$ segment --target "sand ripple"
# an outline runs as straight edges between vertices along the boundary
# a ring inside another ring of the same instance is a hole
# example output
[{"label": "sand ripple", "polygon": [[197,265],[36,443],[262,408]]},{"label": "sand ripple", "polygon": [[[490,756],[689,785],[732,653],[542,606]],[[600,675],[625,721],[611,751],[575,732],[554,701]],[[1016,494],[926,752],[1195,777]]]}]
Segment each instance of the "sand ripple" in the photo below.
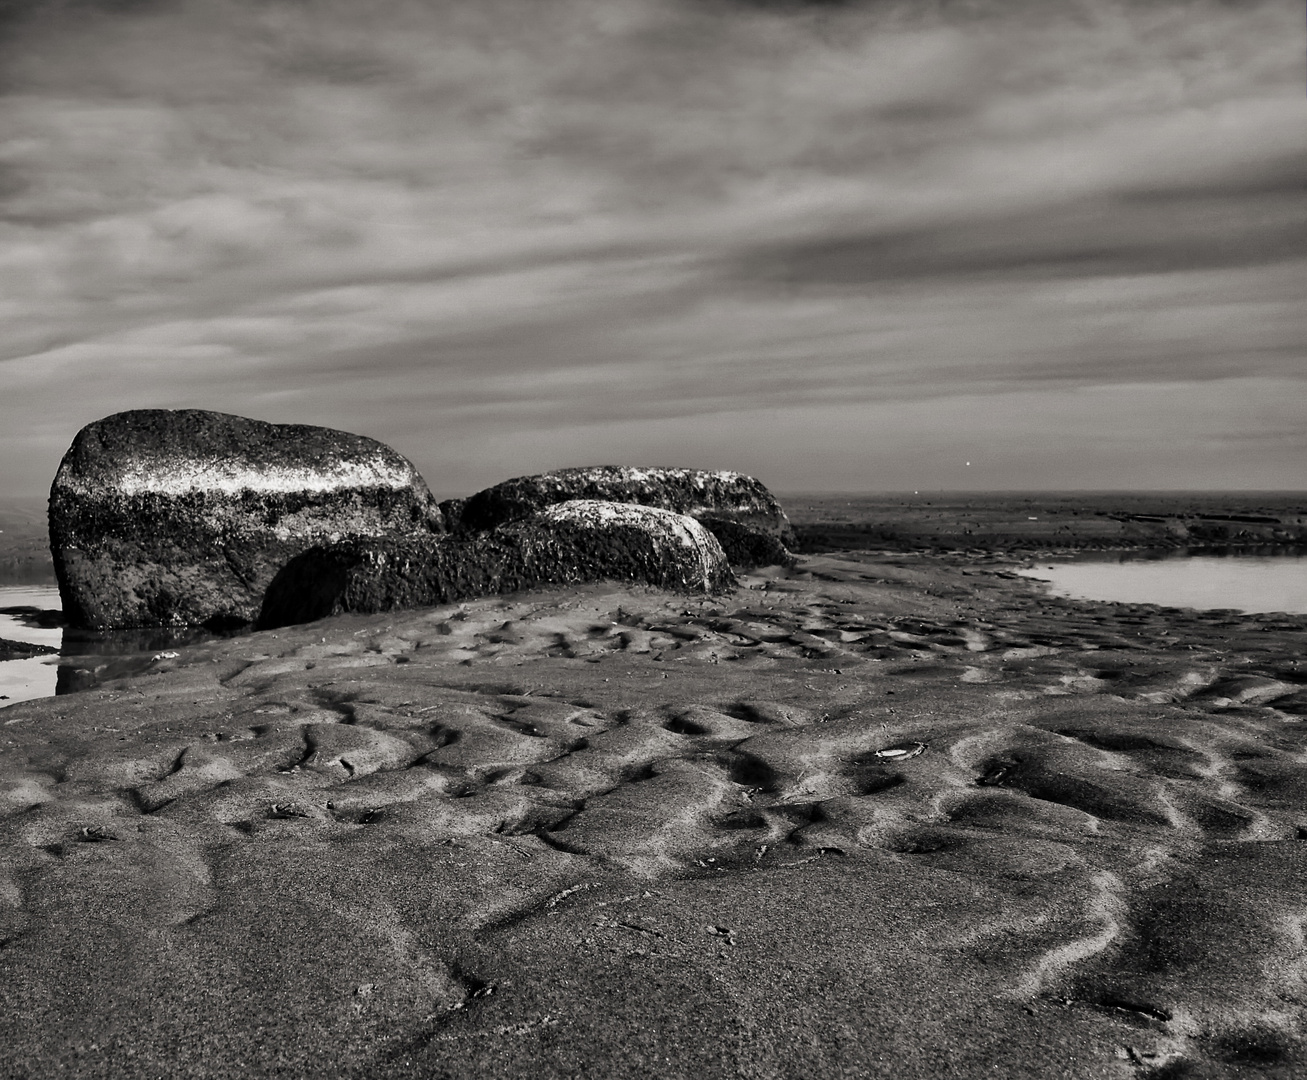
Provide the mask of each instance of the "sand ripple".
[{"label": "sand ripple", "polygon": [[[1001,574],[867,556],[813,558],[704,602],[602,585],[379,618],[350,618],[197,647],[141,676],[7,710],[0,792],[0,976],[16,991],[3,1026],[15,1075],[40,1075],[51,1060],[72,1060],[79,1075],[222,1075],[238,1059],[250,1075],[644,1075],[656,1056],[674,1073],[772,1075],[1245,1075],[1240,1069],[1307,1069],[1301,1036],[1307,856],[1307,739],[1302,730],[1304,625],[1049,599]],[[876,751],[910,741],[926,752],[896,761]],[[695,1014],[722,1036],[676,1033]]]}]

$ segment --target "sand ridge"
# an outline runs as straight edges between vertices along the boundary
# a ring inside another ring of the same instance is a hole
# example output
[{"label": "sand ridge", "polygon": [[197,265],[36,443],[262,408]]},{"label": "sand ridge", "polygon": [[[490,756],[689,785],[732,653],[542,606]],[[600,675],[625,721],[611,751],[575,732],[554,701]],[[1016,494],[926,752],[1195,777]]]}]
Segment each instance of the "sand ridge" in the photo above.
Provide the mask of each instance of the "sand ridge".
[{"label": "sand ridge", "polygon": [[[1301,1071],[1307,867],[1306,619],[1054,600],[1001,568],[958,559],[843,553],[747,577],[735,593],[699,599],[604,584],[482,600],[425,611],[352,618],[190,647],[92,691],[4,709],[0,748],[0,971],[14,1004],[1,1022],[12,1076],[231,1075],[448,1076],[1256,1076]],[[928,749],[901,759],[878,752],[918,742]]]}]

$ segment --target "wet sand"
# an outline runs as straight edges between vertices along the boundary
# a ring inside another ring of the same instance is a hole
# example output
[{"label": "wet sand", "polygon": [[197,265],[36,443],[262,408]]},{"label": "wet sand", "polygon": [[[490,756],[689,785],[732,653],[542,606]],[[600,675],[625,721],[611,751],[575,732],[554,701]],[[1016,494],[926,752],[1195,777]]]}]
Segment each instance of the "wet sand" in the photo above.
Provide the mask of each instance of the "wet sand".
[{"label": "wet sand", "polygon": [[795,570],[754,574],[728,595],[701,599],[601,584],[380,617],[350,618],[188,647],[97,689],[0,710],[0,984],[7,988],[0,1030],[3,1076],[652,1077],[1285,1077],[1303,1075],[1307,897],[1307,616],[1210,613],[1056,599],[988,559],[850,551],[806,556]]}]

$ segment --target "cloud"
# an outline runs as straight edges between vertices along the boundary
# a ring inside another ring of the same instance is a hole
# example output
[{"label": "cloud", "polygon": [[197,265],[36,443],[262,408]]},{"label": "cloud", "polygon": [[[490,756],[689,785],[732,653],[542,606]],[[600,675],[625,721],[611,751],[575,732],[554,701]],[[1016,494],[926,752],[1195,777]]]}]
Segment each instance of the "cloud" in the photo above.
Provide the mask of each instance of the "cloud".
[{"label": "cloud", "polygon": [[1243,267],[1302,260],[1307,254],[1307,218],[1301,210],[1307,183],[1280,185],[1274,167],[1262,184],[1255,180],[1232,188],[1127,191],[1110,197],[1085,199],[990,217],[853,235],[808,238],[746,254],[740,276],[790,286],[851,286],[929,279],[1037,280],[1154,274]]},{"label": "cloud", "polygon": [[[0,415],[17,440],[11,484],[41,485],[78,426],[117,407],[202,405],[416,439],[428,423],[439,454],[489,432],[496,417],[565,457],[569,430],[666,432],[665,452],[722,453],[719,443],[687,434],[689,420],[783,408],[815,416],[855,403],[921,403],[942,446],[953,419],[943,403],[1113,385],[1289,377],[1302,366],[1303,172],[1299,21],[1276,3],[979,0],[970,4],[728,2],[724,0],[376,0],[160,0],[150,3],[10,3],[0,36],[0,272],[17,284],[0,299],[0,377],[12,390]],[[497,478],[469,457],[456,482],[474,485]],[[1189,422],[1180,415],[1148,427],[1154,440]],[[771,451],[747,427],[735,429],[761,458]]]}]

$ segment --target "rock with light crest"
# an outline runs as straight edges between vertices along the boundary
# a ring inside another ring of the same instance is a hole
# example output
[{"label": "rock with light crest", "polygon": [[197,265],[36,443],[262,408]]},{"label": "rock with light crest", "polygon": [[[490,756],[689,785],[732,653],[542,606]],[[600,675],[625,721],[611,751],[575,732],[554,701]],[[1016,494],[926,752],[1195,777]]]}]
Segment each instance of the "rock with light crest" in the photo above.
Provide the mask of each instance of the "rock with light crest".
[{"label": "rock with light crest", "polygon": [[424,481],[409,461],[376,440],[327,428],[274,424],[203,410],[138,410],[113,415],[82,428],[61,463],[50,494],[50,539],[65,615],[72,625],[91,629],[198,624],[235,626],[256,619],[268,584],[289,561],[308,548],[352,538],[427,537],[444,531],[443,519]]}]

